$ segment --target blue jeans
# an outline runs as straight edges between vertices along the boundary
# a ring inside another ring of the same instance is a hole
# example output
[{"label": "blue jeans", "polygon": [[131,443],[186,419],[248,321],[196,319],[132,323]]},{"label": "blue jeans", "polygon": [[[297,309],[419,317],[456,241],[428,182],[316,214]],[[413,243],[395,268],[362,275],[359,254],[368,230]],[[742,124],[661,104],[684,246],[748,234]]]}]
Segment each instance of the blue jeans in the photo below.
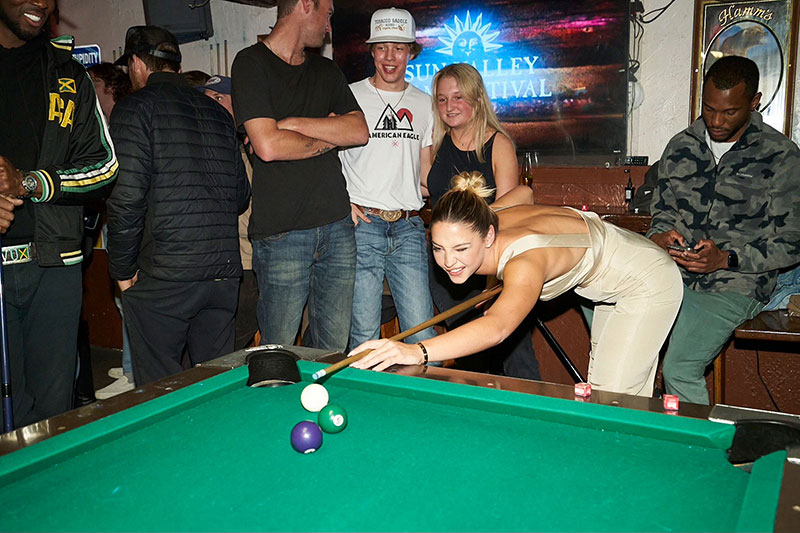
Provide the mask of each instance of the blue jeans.
[{"label": "blue jeans", "polygon": [[257,311],[262,344],[272,343],[294,345],[301,322],[303,309],[308,302],[309,328],[311,347],[344,352],[347,346],[350,326],[355,274],[356,248],[352,221],[349,214],[344,219],[316,228],[279,233],[253,242],[253,265],[259,288]]},{"label": "blue jeans", "polygon": [[[385,276],[389,283],[401,330],[407,330],[424,322],[433,316],[433,306],[428,284],[428,265],[425,229],[422,219],[417,216],[389,223],[374,215],[369,215],[370,224],[360,221],[355,230],[357,253],[356,272],[350,335],[350,350],[368,340],[379,338],[382,301],[383,281]],[[408,343],[416,343],[437,335],[431,327],[404,339]]]},{"label": "blue jeans", "polygon": [[790,297],[795,294],[800,294],[800,264],[791,270],[786,271],[778,275],[776,286],[767,305],[762,310],[769,311],[779,309],[786,309],[788,305]]},{"label": "blue jeans", "polygon": [[133,382],[133,373],[129,339],[125,322],[122,304],[121,295],[114,295],[115,304],[119,311],[122,323],[122,363],[123,374],[128,378],[130,382]]}]

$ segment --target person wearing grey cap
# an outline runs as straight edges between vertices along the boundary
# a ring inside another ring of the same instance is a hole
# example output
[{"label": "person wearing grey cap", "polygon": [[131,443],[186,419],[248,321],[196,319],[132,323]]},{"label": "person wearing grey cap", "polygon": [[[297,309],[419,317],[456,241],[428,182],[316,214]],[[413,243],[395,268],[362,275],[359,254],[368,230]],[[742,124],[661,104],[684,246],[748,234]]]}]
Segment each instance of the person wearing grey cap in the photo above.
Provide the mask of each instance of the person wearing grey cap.
[{"label": "person wearing grey cap", "polygon": [[153,26],[135,26],[127,32],[125,52],[120,61],[126,62],[135,92],[115,105],[109,126],[119,154],[120,172],[118,183],[108,201],[109,270],[122,292],[122,302],[131,348],[135,384],[140,386],[182,370],[181,361],[185,346],[192,365],[223,355],[233,350],[234,318],[242,269],[238,244],[238,215],[247,208],[250,191],[233,122],[226,110],[190,86],[179,73],[181,56],[176,39],[168,30]]},{"label": "person wearing grey cap", "polygon": [[[258,286],[253,269],[252,248],[248,235],[248,231],[251,209],[249,205],[247,210],[239,216],[239,244],[243,270],[243,275],[239,290],[239,299],[235,319],[235,334],[234,349],[239,350],[250,346],[258,330],[256,313],[258,298]],[[196,88],[221,105],[230,113],[232,121],[234,116],[231,94],[231,78],[224,76],[211,76],[205,84]],[[252,186],[252,177],[253,171],[245,147],[241,145],[241,153],[249,181]]]},{"label": "person wearing grey cap", "polygon": [[338,66],[329,59],[304,50],[322,46],[329,31],[333,0],[279,0],[276,25],[266,39],[238,52],[232,67],[233,101],[236,120],[241,132],[246,132],[254,151],[253,205],[249,231],[254,251],[253,262],[260,289],[258,316],[262,343],[294,344],[300,325],[304,306],[308,301],[310,342],[313,347],[342,351],[346,348],[349,333],[355,271],[355,246],[348,194],[335,147],[365,144],[369,138],[364,117]]},{"label": "person wearing grey cap", "polygon": [[[357,250],[356,278],[349,347],[355,347],[368,340],[379,339],[384,277],[389,284],[401,329],[406,330],[433,317],[433,305],[428,285],[428,266],[425,228],[419,212],[423,205],[420,177],[430,170],[433,120],[431,97],[405,81],[407,63],[419,54],[421,47],[416,41],[414,18],[407,10],[392,8],[376,10],[371,17],[369,47],[375,68],[375,75],[349,85],[365,114],[370,133],[370,141],[364,146],[342,149],[339,153],[348,187],[355,230]],[[417,343],[435,336],[434,328],[428,328],[406,339],[406,343]]]},{"label": "person wearing grey cap", "polygon": [[82,296],[83,206],[106,197],[117,175],[118,163],[92,82],[83,66],[72,58],[74,39],[68,35],[49,39],[49,18],[55,8],[55,0],[28,2],[0,0],[0,113],[3,122],[0,131],[0,225],[4,282],[2,289],[6,313],[14,424],[18,428],[72,409],[79,320]]}]

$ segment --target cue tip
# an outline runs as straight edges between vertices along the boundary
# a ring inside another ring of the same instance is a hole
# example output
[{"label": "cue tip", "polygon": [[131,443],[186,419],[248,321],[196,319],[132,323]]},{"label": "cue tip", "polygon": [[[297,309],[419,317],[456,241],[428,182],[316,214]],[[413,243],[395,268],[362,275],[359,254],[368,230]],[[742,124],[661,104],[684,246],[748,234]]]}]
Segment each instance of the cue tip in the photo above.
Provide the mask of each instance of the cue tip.
[{"label": "cue tip", "polygon": [[326,373],[325,369],[322,369],[312,374],[312,378],[313,382],[318,380],[326,375]]}]

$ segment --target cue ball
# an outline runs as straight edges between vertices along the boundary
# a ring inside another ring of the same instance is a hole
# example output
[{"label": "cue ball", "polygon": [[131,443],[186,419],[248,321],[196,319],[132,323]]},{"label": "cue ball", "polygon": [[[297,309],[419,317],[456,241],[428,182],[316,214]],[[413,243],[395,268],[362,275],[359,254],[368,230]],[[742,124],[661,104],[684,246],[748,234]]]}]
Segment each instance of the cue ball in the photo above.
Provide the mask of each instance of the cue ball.
[{"label": "cue ball", "polygon": [[291,433],[291,445],[297,451],[304,454],[309,454],[314,452],[321,447],[323,438],[322,431],[318,425],[310,421],[302,421],[295,425]]},{"label": "cue ball", "polygon": [[345,409],[337,404],[330,403],[319,412],[318,419],[318,423],[322,430],[327,433],[338,433],[345,429],[348,422],[348,418]]},{"label": "cue ball", "polygon": [[301,394],[301,403],[305,409],[311,412],[318,412],[329,402],[329,395],[327,389],[321,385],[316,383],[308,385],[304,388]]}]

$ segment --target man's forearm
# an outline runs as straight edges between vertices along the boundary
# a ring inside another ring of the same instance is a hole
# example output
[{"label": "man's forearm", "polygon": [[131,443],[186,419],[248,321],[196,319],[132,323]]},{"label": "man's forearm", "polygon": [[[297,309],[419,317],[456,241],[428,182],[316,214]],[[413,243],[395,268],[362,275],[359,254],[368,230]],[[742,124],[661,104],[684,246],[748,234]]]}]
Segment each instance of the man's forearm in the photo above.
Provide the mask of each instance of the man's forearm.
[{"label": "man's forearm", "polygon": [[343,147],[361,145],[366,143],[368,139],[368,132],[363,114],[359,112],[322,118],[292,117],[277,122],[279,130],[290,131],[330,144],[336,147]]},{"label": "man's forearm", "polygon": [[278,161],[290,161],[307,159],[321,155],[336,147],[332,144],[288,130],[275,130],[266,135],[249,134],[250,143],[258,157],[265,162]]}]

